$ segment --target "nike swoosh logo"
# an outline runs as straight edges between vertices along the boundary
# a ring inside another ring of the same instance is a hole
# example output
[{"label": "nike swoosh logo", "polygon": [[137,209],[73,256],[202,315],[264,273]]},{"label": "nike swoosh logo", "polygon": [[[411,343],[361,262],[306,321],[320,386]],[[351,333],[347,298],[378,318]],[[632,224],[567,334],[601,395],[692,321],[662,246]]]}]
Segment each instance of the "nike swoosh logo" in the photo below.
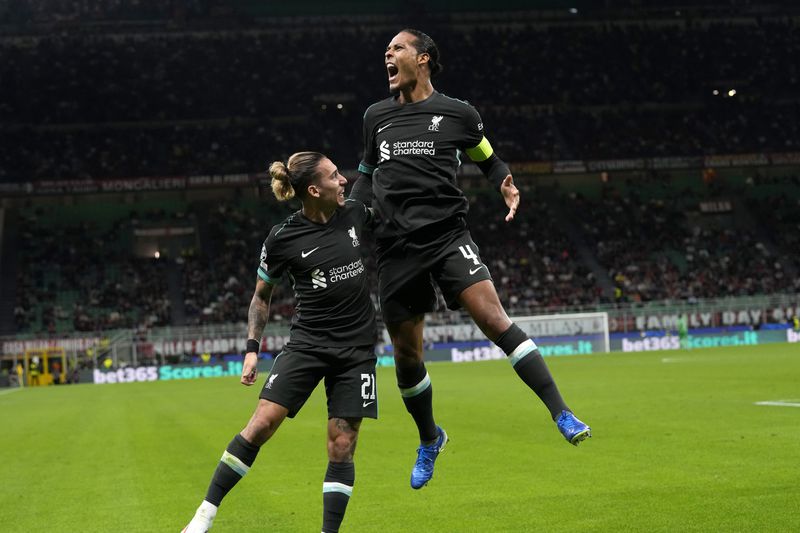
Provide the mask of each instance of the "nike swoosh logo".
[{"label": "nike swoosh logo", "polygon": [[379,133],[392,125],[394,123],[390,123],[386,125],[377,129],[377,133]]},{"label": "nike swoosh logo", "polygon": [[301,251],[301,257],[304,258],[308,257],[310,255],[314,252],[320,248],[318,247],[315,248],[307,252]]},{"label": "nike swoosh logo", "polygon": [[474,269],[470,269],[470,272],[469,270],[470,275],[473,275],[485,266],[483,265],[480,266]]},{"label": "nike swoosh logo", "polygon": [[367,407],[373,403],[375,402],[373,401],[369,401],[371,402],[363,402],[362,404],[362,408],[366,408]]}]

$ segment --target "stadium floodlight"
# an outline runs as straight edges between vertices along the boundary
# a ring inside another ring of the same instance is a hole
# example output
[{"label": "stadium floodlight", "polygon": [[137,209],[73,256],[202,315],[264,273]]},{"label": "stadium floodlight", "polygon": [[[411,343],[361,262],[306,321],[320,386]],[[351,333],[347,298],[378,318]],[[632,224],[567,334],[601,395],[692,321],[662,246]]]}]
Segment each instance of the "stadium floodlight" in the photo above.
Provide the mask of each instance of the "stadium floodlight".
[{"label": "stadium floodlight", "polygon": [[591,312],[589,313],[559,314],[515,317],[511,317],[514,322],[540,345],[544,345],[550,343],[577,342],[589,342],[592,346],[591,352],[601,351],[605,353],[610,351],[608,312]]}]

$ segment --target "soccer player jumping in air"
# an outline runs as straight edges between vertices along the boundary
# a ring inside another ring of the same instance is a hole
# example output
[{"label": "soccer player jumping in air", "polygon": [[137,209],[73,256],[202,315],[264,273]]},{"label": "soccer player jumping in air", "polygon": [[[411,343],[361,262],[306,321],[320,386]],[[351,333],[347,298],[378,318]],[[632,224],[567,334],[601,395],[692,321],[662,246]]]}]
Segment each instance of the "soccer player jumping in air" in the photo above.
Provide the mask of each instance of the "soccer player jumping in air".
[{"label": "soccer player jumping in air", "polygon": [[429,36],[417,30],[405,29],[392,38],[384,54],[391,97],[369,106],[364,116],[364,157],[359,166],[360,175],[350,197],[372,203],[378,223],[375,231],[381,310],[394,347],[397,380],[406,408],[416,422],[421,443],[411,477],[411,488],[419,489],[432,478],[434,463],[449,437],[433,418],[431,382],[423,362],[423,334],[424,314],[434,310],[436,299],[433,282],[437,284],[451,309],[464,307],[484,334],[504,351],[517,374],[544,402],[562,435],[575,446],[590,435],[590,428],[575,417],[564,401],[535,343],[508,318],[465,222],[469,202],[455,183],[461,152],[473,160],[503,196],[509,211],[504,220],[511,222],[519,206],[519,194],[507,165],[494,154],[477,111],[467,103],[436,92],[430,78],[441,70],[438,47]]},{"label": "soccer player jumping in air", "polygon": [[345,179],[329,159],[316,152],[300,152],[290,156],[288,165],[277,161],[270,166],[273,192],[280,201],[288,200],[296,194],[302,202],[302,209],[272,228],[262,248],[255,291],[248,313],[248,338],[241,383],[250,387],[257,379],[257,355],[263,330],[267,322],[273,286],[287,273],[292,283],[297,303],[290,331],[290,339],[276,359],[260,395],[258,406],[247,426],[229,443],[216,469],[204,500],[184,532],[195,533],[209,531],[222,499],[250,469],[261,447],[275,432],[286,417],[294,417],[323,377],[328,403],[328,465],[323,484],[323,533],[338,532],[354,485],[355,473],[353,459],[362,417],[377,418],[375,367],[376,321],[362,260],[359,238],[364,227],[372,223],[372,211],[359,202],[344,199]]}]

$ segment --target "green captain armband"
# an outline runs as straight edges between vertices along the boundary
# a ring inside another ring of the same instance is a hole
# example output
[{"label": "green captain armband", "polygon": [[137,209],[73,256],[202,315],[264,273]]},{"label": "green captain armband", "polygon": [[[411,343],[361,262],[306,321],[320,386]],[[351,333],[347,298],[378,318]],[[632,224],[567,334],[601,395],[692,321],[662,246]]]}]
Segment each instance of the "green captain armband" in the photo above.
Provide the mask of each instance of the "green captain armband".
[{"label": "green captain armband", "polygon": [[470,159],[476,163],[484,161],[491,157],[494,152],[489,140],[484,136],[479,144],[475,147],[466,149],[466,152]]}]

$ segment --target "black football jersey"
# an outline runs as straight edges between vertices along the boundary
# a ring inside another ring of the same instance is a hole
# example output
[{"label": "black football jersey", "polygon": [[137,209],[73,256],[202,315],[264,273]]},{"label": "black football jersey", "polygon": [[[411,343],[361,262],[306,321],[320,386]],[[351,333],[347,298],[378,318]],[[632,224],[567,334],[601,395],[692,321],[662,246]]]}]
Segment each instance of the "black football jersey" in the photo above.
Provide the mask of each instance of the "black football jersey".
[{"label": "black football jersey", "polygon": [[369,292],[368,280],[361,254],[361,232],[372,223],[372,212],[359,201],[347,200],[344,207],[339,208],[325,225],[311,221],[299,211],[273,227],[263,245],[258,270],[258,277],[274,285],[286,274],[294,290],[296,300],[295,313],[292,319],[290,337],[292,341],[325,346],[359,346],[375,344],[376,338],[375,310]]},{"label": "black football jersey", "polygon": [[456,174],[463,151],[478,145],[484,137],[482,120],[476,109],[466,102],[449,97],[435,91],[424,101],[400,105],[393,96],[369,106],[364,116],[363,129],[365,153],[358,170],[372,176],[374,199],[372,204],[377,216],[376,237],[383,238],[402,235],[457,215],[465,215],[468,209],[468,201],[456,183]]}]

